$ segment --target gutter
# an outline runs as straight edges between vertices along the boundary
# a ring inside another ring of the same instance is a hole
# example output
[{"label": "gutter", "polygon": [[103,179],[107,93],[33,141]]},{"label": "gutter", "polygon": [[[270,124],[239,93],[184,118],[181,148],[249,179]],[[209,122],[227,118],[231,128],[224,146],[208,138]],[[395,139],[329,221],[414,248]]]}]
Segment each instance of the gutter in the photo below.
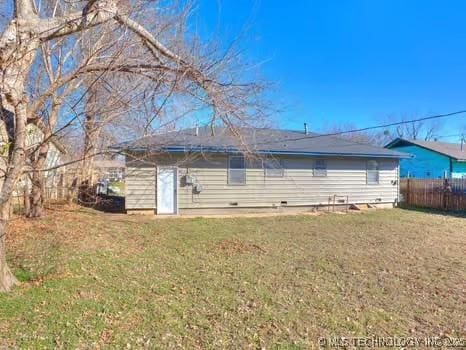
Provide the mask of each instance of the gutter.
[{"label": "gutter", "polygon": [[[386,154],[360,153],[341,153],[319,152],[310,152],[288,151],[260,150],[252,152],[253,153],[258,154],[304,156],[312,156],[321,157],[325,156],[344,157],[382,158],[405,159],[412,158],[412,155],[403,153],[390,155]],[[159,151],[164,151],[170,153],[186,153],[190,152],[211,153],[242,153],[240,149],[235,148],[201,147],[188,148],[184,147],[164,147],[159,149]],[[144,152],[151,151],[148,147],[130,147],[125,150],[139,152]],[[123,149],[125,148],[111,147],[115,149]]]}]

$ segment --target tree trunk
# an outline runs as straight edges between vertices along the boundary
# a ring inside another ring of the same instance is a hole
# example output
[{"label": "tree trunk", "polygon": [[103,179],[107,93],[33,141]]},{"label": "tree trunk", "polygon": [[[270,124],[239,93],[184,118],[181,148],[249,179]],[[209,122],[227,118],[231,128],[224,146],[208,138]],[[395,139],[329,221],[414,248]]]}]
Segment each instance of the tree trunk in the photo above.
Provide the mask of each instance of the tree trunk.
[{"label": "tree trunk", "polygon": [[[31,154],[32,171],[32,184],[30,196],[30,211],[27,217],[34,218],[42,217],[44,214],[43,206],[45,199],[45,189],[46,183],[45,174],[43,170],[46,165],[47,158],[50,147],[51,139],[57,123],[61,105],[61,97],[54,94],[52,98],[52,106],[48,121],[48,125],[44,131],[43,129],[43,138],[37,151]],[[53,81],[53,77],[50,77],[51,81]]]},{"label": "tree trunk", "polygon": [[43,216],[43,204],[42,183],[43,179],[39,178],[34,178],[35,176],[33,175],[32,185],[31,192],[29,196],[29,211],[26,217],[33,218],[38,218]]},{"label": "tree trunk", "polygon": [[97,150],[96,143],[98,140],[100,132],[100,128],[96,124],[93,116],[87,115],[84,127],[85,131],[83,158],[79,187],[78,200],[85,205],[93,205],[96,199],[93,189],[94,181],[97,179],[94,179],[94,156]]},{"label": "tree trunk", "polygon": [[9,291],[14,285],[18,283],[17,279],[15,277],[8,266],[6,260],[6,239],[7,225],[9,217],[9,201],[0,206],[0,292]]},{"label": "tree trunk", "polygon": [[32,184],[30,196],[29,200],[30,204],[30,209],[28,217],[33,218],[38,218],[43,216],[43,210],[45,182],[44,174],[42,170],[45,164],[48,152],[49,146],[48,142],[44,142],[40,147],[38,158],[33,167],[32,178],[31,182]]},{"label": "tree trunk", "polygon": [[[6,249],[5,245],[11,197],[17,182],[22,174],[25,158],[26,125],[28,116],[27,111],[28,102],[25,96],[25,83],[31,66],[40,43],[30,30],[23,30],[17,21],[9,24],[0,38],[0,115],[4,131],[8,140],[8,157],[1,170],[4,175],[0,191],[0,291],[8,291],[17,281],[12,274],[6,262]],[[15,2],[16,14],[23,24],[25,19],[34,20],[35,16],[31,11],[30,2],[24,0]]]},{"label": "tree trunk", "polygon": [[24,214],[27,218],[30,214],[30,195],[29,190],[27,186],[25,186],[23,196]]},{"label": "tree trunk", "polygon": [[93,117],[88,115],[86,119],[84,127],[85,131],[83,158],[82,170],[81,175],[81,184],[87,183],[88,185],[92,185],[94,180],[93,178],[94,158],[97,149],[96,144],[99,138],[100,130],[96,124]]},{"label": "tree trunk", "polygon": [[[7,226],[10,215],[10,204],[11,196],[15,188],[16,184],[22,173],[24,164],[25,156],[26,123],[27,119],[26,106],[25,100],[19,100],[11,99],[16,103],[14,108],[11,108],[11,104],[3,98],[0,101],[3,107],[0,113],[5,124],[8,125],[6,118],[14,118],[14,136],[10,136],[9,150],[8,159],[2,170],[4,176],[0,192],[0,292],[8,291],[18,282],[8,267],[6,259],[6,242]],[[7,90],[3,84],[3,91]],[[10,128],[8,135],[12,132]]]},{"label": "tree trunk", "polygon": [[92,186],[94,181],[93,176],[94,155],[95,155],[97,148],[96,142],[97,144],[100,134],[101,126],[98,121],[98,91],[98,87],[94,85],[89,88],[89,93],[86,105],[86,117],[84,125],[84,140],[83,159],[81,175],[81,185]]}]

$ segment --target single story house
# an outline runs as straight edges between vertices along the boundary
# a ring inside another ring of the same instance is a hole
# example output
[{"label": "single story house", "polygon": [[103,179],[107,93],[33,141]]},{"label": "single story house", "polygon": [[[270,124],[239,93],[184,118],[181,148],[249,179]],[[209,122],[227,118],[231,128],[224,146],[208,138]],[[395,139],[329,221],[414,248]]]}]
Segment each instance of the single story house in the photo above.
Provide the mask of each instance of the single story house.
[{"label": "single story house", "polygon": [[434,141],[428,141],[412,140],[397,138],[384,147],[388,149],[407,153],[413,156],[410,158],[402,159],[400,163],[400,177],[427,178],[461,178],[466,177],[466,145]]},{"label": "single story house", "polygon": [[393,207],[399,199],[399,160],[407,156],[401,152],[354,142],[344,139],[305,132],[284,130],[243,128],[235,135],[227,128],[216,127],[213,133],[210,128],[188,129],[144,137],[135,141],[122,143],[114,147],[126,153],[126,176],[125,180],[126,208],[128,213],[180,214],[223,213],[242,211],[284,210],[288,208],[308,210],[337,203],[368,204],[383,207]]}]

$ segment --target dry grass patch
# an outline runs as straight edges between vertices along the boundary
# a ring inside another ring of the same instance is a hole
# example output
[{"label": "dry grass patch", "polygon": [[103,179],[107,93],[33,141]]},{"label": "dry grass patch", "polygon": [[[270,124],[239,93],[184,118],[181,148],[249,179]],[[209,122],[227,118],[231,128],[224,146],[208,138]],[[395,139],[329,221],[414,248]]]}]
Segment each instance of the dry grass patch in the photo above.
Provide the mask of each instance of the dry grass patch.
[{"label": "dry grass patch", "polygon": [[255,254],[265,253],[265,250],[258,245],[250,242],[245,241],[225,239],[217,243],[217,247],[220,251],[227,255],[232,255],[249,253],[252,254],[257,253]]},{"label": "dry grass patch", "polygon": [[106,215],[88,209],[51,213],[46,219],[30,221],[14,221],[8,260],[24,283],[10,294],[0,295],[0,343],[29,348],[96,348],[100,347],[173,348],[314,348],[318,336],[387,335],[430,336],[434,335],[465,336],[466,274],[466,227],[464,218],[400,210],[383,210],[356,215],[290,216],[246,218],[156,220],[144,217],[133,218],[120,215]]}]

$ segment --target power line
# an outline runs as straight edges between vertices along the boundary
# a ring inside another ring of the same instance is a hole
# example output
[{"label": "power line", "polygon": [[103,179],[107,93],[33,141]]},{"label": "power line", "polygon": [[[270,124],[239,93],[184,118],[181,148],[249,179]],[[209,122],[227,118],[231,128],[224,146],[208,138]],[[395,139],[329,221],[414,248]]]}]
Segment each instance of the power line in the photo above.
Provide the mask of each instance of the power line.
[{"label": "power line", "polygon": [[434,136],[434,139],[446,138],[455,137],[460,137],[464,134],[459,133],[461,134],[456,134],[444,135]]},{"label": "power line", "polygon": [[420,118],[384,124],[361,128],[331,133],[313,135],[309,135],[295,138],[288,138],[280,140],[274,140],[266,142],[258,143],[259,144],[265,144],[274,143],[282,141],[297,141],[305,139],[311,139],[330,136],[336,136],[351,133],[360,132],[377,129],[384,128],[406,124],[411,123],[448,117],[456,115],[465,114],[466,110],[461,110],[453,112],[444,114],[434,115]]}]

